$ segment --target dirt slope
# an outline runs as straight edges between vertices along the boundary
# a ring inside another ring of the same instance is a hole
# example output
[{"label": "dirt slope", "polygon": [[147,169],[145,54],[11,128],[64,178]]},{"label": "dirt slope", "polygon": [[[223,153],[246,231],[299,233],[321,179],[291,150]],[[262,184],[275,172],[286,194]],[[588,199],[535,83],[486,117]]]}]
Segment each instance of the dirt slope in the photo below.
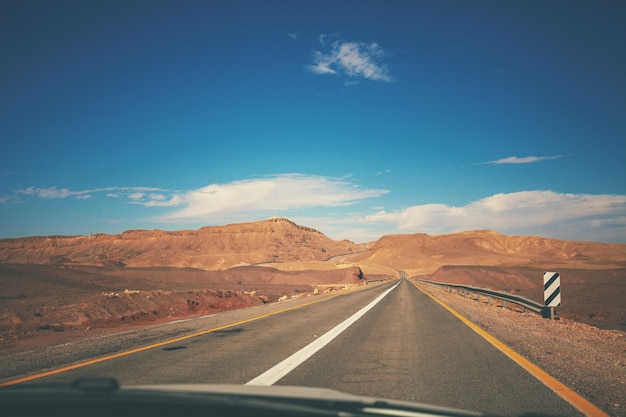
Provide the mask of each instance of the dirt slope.
[{"label": "dirt slope", "polygon": [[285,271],[264,267],[239,267],[224,271],[209,271],[186,268],[151,268],[41,265],[25,264],[0,264],[0,347],[3,340],[28,336],[37,331],[65,331],[80,328],[109,327],[156,322],[194,315],[206,314],[229,309],[242,308],[301,295],[313,295],[317,289],[320,293],[350,285],[360,285],[365,278],[358,268],[348,268],[324,271]]}]

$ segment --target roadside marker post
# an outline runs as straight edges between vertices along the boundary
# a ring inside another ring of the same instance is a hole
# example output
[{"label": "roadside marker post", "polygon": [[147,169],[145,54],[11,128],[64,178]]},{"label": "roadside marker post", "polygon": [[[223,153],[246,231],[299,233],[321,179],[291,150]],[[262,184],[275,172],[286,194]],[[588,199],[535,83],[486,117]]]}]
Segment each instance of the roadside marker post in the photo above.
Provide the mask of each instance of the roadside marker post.
[{"label": "roadside marker post", "polygon": [[[544,272],[543,278],[544,288],[544,300],[545,308],[549,308],[549,318],[554,321],[555,318],[555,307],[561,306],[560,278],[560,272]],[[543,316],[546,317],[547,313]]]}]

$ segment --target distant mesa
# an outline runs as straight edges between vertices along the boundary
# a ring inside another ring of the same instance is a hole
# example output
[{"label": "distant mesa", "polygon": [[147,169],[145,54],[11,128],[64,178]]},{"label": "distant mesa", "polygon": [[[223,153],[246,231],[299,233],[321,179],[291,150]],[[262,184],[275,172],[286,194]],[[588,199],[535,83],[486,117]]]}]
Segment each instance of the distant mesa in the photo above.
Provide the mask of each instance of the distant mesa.
[{"label": "distant mesa", "polygon": [[222,270],[238,266],[272,262],[323,261],[333,256],[361,251],[365,247],[346,240],[340,241],[332,240],[316,229],[298,225],[290,220],[280,217],[273,217],[263,221],[217,226],[203,227],[197,230],[166,231],[158,230],[129,230],[117,235],[97,234],[89,236],[62,236],[34,237],[0,240],[0,262],[66,265],[80,265],[150,267],[188,267],[209,270]]}]

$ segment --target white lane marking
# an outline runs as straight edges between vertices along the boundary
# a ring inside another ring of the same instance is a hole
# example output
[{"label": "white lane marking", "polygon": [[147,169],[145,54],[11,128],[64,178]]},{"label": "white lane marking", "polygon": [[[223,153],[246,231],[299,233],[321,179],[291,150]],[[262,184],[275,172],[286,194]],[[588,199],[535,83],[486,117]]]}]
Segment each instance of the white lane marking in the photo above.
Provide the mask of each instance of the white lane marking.
[{"label": "white lane marking", "polygon": [[374,300],[347,319],[311,343],[260,375],[249,381],[244,385],[262,385],[267,386],[272,385],[308,359],[325,346],[371,309],[387,295],[398,286],[400,282],[383,293]]}]

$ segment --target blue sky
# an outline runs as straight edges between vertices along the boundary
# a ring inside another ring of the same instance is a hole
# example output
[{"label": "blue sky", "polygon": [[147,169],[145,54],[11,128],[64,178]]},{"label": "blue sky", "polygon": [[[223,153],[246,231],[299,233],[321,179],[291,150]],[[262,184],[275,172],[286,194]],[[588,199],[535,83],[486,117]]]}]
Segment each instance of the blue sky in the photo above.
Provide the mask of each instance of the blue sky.
[{"label": "blue sky", "polygon": [[0,5],[0,238],[60,234],[118,233],[130,229],[191,229],[284,216],[336,238],[364,242],[392,233],[445,233],[487,228],[506,234],[626,243],[626,3],[622,1],[323,1],[59,1],[4,0]]}]

